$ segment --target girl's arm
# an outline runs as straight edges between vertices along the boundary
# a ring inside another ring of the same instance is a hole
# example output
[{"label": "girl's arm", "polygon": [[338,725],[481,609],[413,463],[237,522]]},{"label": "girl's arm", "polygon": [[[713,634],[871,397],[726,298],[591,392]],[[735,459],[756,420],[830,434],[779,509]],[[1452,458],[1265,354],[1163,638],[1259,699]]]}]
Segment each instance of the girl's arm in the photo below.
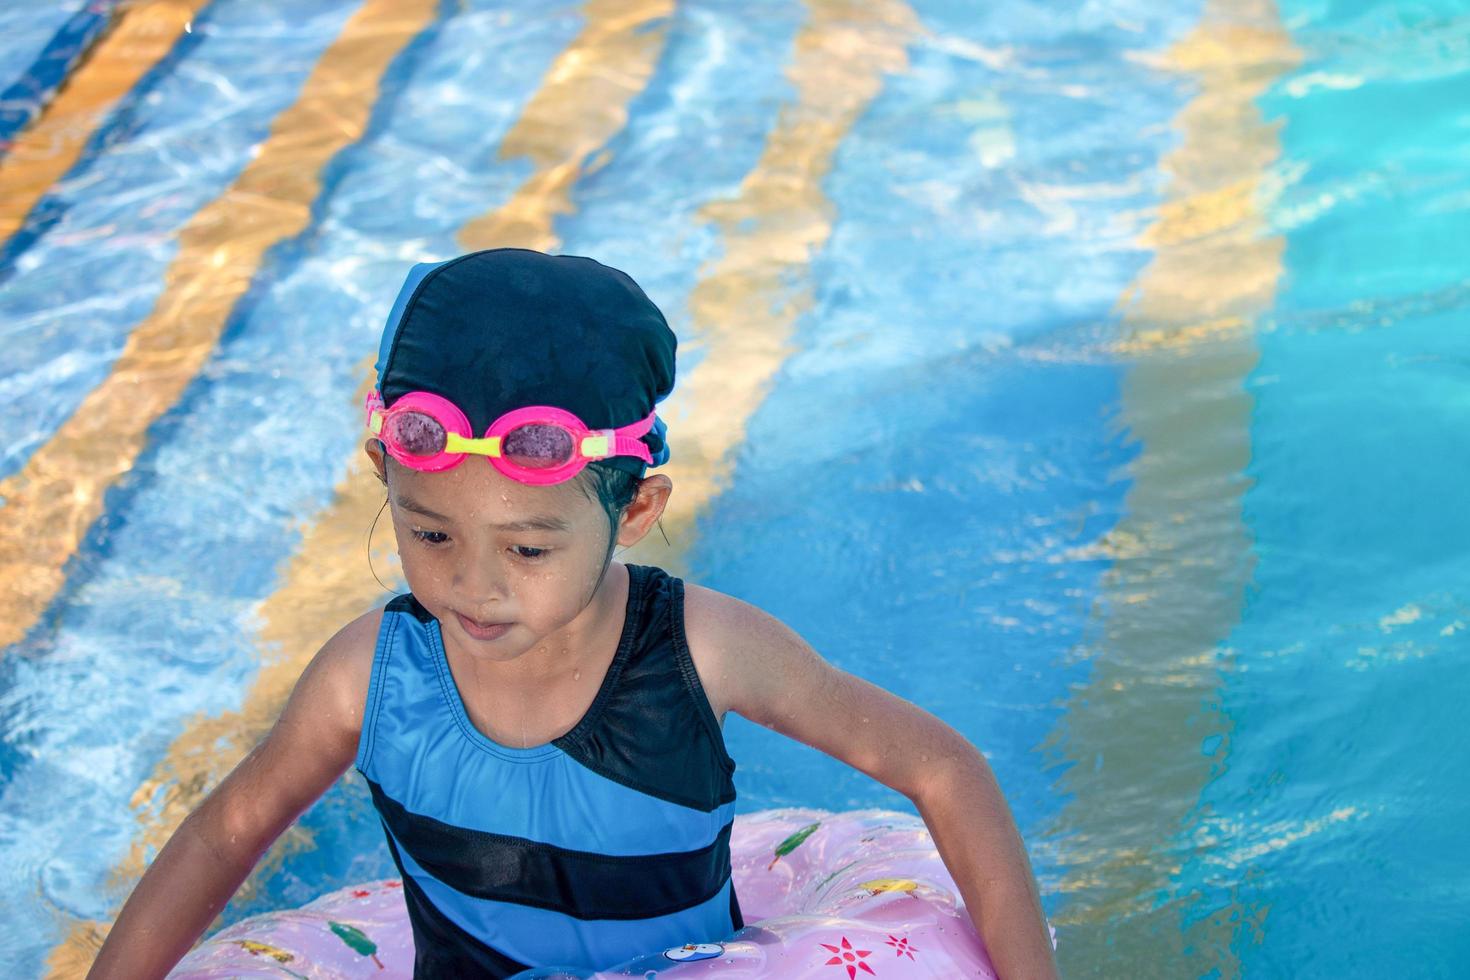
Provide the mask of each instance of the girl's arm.
[{"label": "girl's arm", "polygon": [[728,708],[753,721],[826,752],[910,798],[925,821],[944,862],[959,887],[972,920],[1001,978],[1055,978],[1058,974],[1034,878],[1016,825],[986,761],[967,740],[927,711],[828,664],[789,627],[755,607],[712,590],[688,586],[685,605],[686,636],[718,713]]},{"label": "girl's arm", "polygon": [[268,735],[183,822],[157,856],[125,904],[88,975],[89,980],[161,978],[180,960],[214,919],[272,841],[339,777],[355,757],[381,610],[355,620],[327,642],[300,678],[283,712]]}]

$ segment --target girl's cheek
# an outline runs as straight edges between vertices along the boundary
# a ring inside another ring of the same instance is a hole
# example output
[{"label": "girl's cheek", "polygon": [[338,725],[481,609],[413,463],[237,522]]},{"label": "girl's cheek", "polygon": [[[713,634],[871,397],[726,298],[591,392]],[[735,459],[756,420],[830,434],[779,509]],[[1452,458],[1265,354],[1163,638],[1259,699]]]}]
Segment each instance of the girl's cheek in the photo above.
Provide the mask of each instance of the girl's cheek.
[{"label": "girl's cheek", "polygon": [[442,557],[427,553],[420,543],[414,540],[409,548],[400,551],[400,559],[406,576],[411,576],[420,581],[420,589],[425,584],[438,582],[444,580],[446,575],[450,574]]}]

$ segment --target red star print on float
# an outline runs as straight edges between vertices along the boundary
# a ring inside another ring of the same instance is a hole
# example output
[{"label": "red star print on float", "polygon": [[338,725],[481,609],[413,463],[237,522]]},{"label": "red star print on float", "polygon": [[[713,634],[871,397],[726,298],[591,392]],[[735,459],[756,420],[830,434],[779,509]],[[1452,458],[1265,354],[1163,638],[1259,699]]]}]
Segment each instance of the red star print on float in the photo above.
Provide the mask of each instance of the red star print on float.
[{"label": "red star print on float", "polygon": [[918,952],[917,948],[911,945],[907,937],[896,937],[890,934],[885,941],[885,943],[895,948],[897,957],[907,955],[911,960],[915,959],[914,953]]},{"label": "red star print on float", "polygon": [[840,947],[825,943],[819,944],[824,948],[834,954],[824,965],[837,965],[845,967],[850,980],[854,980],[859,969],[876,977],[876,972],[863,960],[871,955],[871,950],[854,949],[844,935],[840,940]]}]

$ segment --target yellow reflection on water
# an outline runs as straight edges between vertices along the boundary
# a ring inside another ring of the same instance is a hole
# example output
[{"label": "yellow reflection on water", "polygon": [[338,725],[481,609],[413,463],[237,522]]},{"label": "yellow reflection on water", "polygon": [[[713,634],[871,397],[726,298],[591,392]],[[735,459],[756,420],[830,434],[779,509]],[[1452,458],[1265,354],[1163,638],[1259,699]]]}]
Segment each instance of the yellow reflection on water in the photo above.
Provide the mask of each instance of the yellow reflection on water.
[{"label": "yellow reflection on water", "polygon": [[133,465],[144,444],[147,429],[176,402],[213,351],[229,313],[251,283],[267,248],[305,229],[322,170],[336,152],[360,136],[375,98],[379,79],[391,58],[427,23],[435,6],[433,0],[370,0],[349,21],[308,78],[297,101],[276,118],[270,134],[230,188],[195,214],[180,232],[178,254],[165,273],[166,285],[151,313],[135,326],[111,371],[19,472],[0,483],[0,649],[22,638],[61,588],[66,564],[102,510],[105,493]]},{"label": "yellow reflection on water", "polygon": [[[323,169],[336,152],[362,135],[388,62],[434,17],[436,0],[367,0],[321,57],[294,104],[278,116],[266,141],[232,186],[194,217],[181,233],[179,254],[166,273],[167,285],[152,313],[136,327],[112,372],[19,474],[0,485],[5,501],[0,554],[0,645],[21,637],[61,584],[63,564],[99,513],[106,488],[133,465],[149,425],[172,406],[213,349],[229,313],[253,277],[267,248],[305,228]],[[145,783],[135,800],[155,806],[173,822],[198,801],[216,769],[208,763],[221,747],[204,736],[184,736],[161,765],[166,777]],[[105,924],[77,922],[47,960],[52,978],[84,975],[105,933]],[[169,835],[144,831],[112,880],[124,892],[141,874],[147,855]],[[154,788],[167,783],[167,792],[155,795]],[[335,607],[327,605],[317,615],[329,615]],[[155,818],[145,813],[145,828]]]},{"label": "yellow reflection on water", "polygon": [[[1282,242],[1266,225],[1270,169],[1281,153],[1276,130],[1263,119],[1254,101],[1298,59],[1271,0],[1213,0],[1193,32],[1169,50],[1158,66],[1193,78],[1199,90],[1173,121],[1181,142],[1161,161],[1171,188],[1143,242],[1156,253],[1124,298],[1118,354],[1126,359],[1118,424],[1138,443],[1121,520],[1099,548],[1115,562],[1102,581],[1091,680],[1072,696],[1053,740],[1072,764],[1059,782],[1071,799],[1050,832],[1066,877],[1058,950],[1065,975],[1154,977],[1239,974],[1232,948],[1242,909],[1225,910],[1186,930],[1182,921],[1189,896],[1164,901],[1186,853],[1179,845],[1203,788],[1227,751],[1230,723],[1216,705],[1220,673],[1231,665],[1221,646],[1239,619],[1251,567],[1251,540],[1242,516],[1252,403],[1243,383],[1257,360],[1253,323],[1271,307],[1282,271]],[[1203,754],[1201,742],[1214,734],[1222,737],[1214,755]]]},{"label": "yellow reflection on water", "polygon": [[810,0],[809,19],[797,35],[787,75],[796,90],[796,100],[783,108],[758,160],[733,199],[709,203],[700,214],[720,228],[724,254],[698,281],[688,303],[696,331],[686,350],[703,350],[703,359],[681,379],[661,410],[680,447],[665,470],[676,486],[663,520],[670,544],[653,534],[629,552],[632,557],[682,572],[696,517],[727,483],[735,449],[744,439],[747,423],[764,398],[770,381],[791,351],[789,339],[795,321],[811,304],[810,262],[829,238],[835,213],[821,186],[840,143],[880,89],[884,75],[907,69],[906,45],[917,38],[920,26],[911,8],[898,0]]},{"label": "yellow reflection on water", "polygon": [[504,206],[465,225],[457,239],[468,250],[514,245],[548,252],[559,243],[552,226],[556,217],[573,212],[569,193],[587,165],[590,157],[626,125],[628,103],[647,85],[664,45],[668,18],[673,11],[673,0],[590,0],[584,5],[585,27],[556,60],[518,120],[501,143],[500,159],[529,158],[536,169]]},{"label": "yellow reflection on water", "polygon": [[16,233],[42,196],[72,167],[115,101],[167,55],[186,27],[209,0],[144,0],[124,8],[117,21],[74,70],[41,115],[15,137],[5,157],[0,160],[0,242]]}]

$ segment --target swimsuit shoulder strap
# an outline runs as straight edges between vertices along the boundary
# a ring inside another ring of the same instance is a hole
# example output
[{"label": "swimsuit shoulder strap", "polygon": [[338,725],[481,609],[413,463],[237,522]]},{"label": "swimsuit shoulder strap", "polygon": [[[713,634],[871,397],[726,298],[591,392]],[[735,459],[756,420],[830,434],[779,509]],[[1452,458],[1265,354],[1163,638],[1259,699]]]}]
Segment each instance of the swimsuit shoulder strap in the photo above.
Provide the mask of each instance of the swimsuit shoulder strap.
[{"label": "swimsuit shoulder strap", "polygon": [[688,649],[683,616],[684,582],[655,566],[629,565],[630,589],[638,589],[629,607],[631,637],[627,636],[612,669],[618,672],[582,725],[554,743],[580,763],[606,777],[660,799],[708,812],[735,800],[732,775],[736,765],[726,751],[721,730],[701,686]]}]

